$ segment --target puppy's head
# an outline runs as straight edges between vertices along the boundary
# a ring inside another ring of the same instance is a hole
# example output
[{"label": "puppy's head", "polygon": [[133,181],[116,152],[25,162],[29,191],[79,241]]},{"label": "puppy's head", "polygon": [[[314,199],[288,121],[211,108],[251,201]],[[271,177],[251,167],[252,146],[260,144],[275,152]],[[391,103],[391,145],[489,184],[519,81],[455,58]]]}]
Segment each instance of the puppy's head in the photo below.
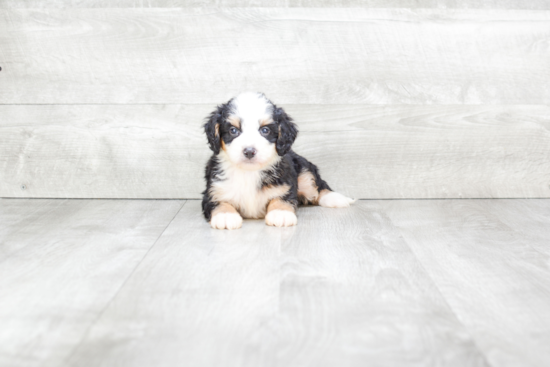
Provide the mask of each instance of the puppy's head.
[{"label": "puppy's head", "polygon": [[219,106],[212,112],[204,126],[210,147],[216,155],[221,154],[226,159],[240,168],[248,170],[257,170],[265,168],[275,163],[289,151],[297,135],[298,131],[296,126],[282,108],[278,108],[261,93],[246,92],[239,95],[225,104]]}]

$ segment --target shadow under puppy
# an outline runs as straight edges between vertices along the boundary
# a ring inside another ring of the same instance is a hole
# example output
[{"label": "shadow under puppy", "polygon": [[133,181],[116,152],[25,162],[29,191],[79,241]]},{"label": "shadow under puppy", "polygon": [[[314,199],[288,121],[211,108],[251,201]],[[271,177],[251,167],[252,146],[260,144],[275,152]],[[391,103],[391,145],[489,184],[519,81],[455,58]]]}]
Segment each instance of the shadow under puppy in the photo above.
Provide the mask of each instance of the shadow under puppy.
[{"label": "shadow under puppy", "polygon": [[206,168],[206,189],[203,193],[202,207],[204,216],[214,229],[235,229],[241,227],[243,218],[265,218],[266,225],[279,226],[292,226],[297,224],[296,209],[299,203],[317,205],[325,207],[348,207],[354,200],[332,191],[326,182],[320,176],[316,166],[290,149],[298,133],[297,127],[283,109],[276,106],[261,93],[246,92],[239,95],[228,102],[219,106],[212,112],[204,126],[210,147],[214,153],[208,162]]}]

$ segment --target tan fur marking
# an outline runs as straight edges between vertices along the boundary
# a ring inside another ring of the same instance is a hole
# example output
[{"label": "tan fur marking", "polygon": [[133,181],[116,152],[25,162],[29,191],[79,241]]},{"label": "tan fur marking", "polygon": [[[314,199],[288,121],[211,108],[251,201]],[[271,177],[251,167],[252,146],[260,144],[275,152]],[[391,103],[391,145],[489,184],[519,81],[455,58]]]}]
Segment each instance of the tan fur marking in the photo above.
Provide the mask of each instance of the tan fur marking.
[{"label": "tan fur marking", "polygon": [[261,120],[260,123],[260,127],[274,123],[272,122],[274,121],[270,118],[266,118],[268,119]]},{"label": "tan fur marking", "polygon": [[279,198],[277,198],[270,201],[267,207],[267,211],[268,213],[273,210],[282,210],[289,211],[294,213],[295,212],[295,208],[289,203]]},{"label": "tan fur marking", "polygon": [[212,217],[220,213],[237,213],[237,210],[231,205],[227,203],[220,203],[212,212]]},{"label": "tan fur marking", "polygon": [[312,173],[308,171],[304,171],[299,174],[298,179],[298,195],[299,199],[302,204],[310,204],[317,205],[318,203],[319,195],[318,188],[315,182],[315,179]]},{"label": "tan fur marking", "polygon": [[220,197],[222,193],[220,189],[214,186],[212,186],[209,191],[209,193],[213,201],[220,202],[222,202],[221,201]]},{"label": "tan fur marking", "polygon": [[241,128],[241,123],[240,118],[234,115],[232,115],[228,117],[228,122],[235,127],[239,129]]},{"label": "tan fur marking", "polygon": [[223,140],[224,139],[220,139],[221,146],[222,150],[226,151],[226,146]]},{"label": "tan fur marking", "polygon": [[[274,186],[267,186],[261,189],[263,193],[268,199],[274,198],[278,198],[287,194],[291,187],[285,184],[286,185]],[[217,191],[220,190],[216,187],[212,187],[209,192],[211,196],[214,201],[221,201],[220,197],[222,193]],[[221,204],[227,204],[223,203]]]},{"label": "tan fur marking", "polygon": [[279,198],[287,194],[290,189],[290,185],[271,186],[267,186],[257,191],[255,203],[257,205],[253,207],[241,207],[239,202],[233,202],[231,193],[228,193],[223,185],[221,186],[214,185],[210,188],[209,193],[213,201],[215,201],[229,205],[245,218],[262,218],[265,216],[267,205],[272,199]]},{"label": "tan fur marking", "polygon": [[284,185],[276,186],[267,186],[262,189],[262,190],[268,197],[273,198],[280,197],[286,195],[290,189],[290,186],[289,186],[285,184]]}]

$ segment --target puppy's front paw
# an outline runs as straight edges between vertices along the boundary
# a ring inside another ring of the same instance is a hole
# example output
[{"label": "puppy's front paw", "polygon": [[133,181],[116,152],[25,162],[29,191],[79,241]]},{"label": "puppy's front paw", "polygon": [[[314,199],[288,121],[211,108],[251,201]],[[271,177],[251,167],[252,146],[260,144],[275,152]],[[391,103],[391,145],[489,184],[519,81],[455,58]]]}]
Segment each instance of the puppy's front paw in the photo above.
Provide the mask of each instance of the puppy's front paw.
[{"label": "puppy's front paw", "polygon": [[218,213],[212,217],[210,223],[212,228],[217,229],[237,229],[241,227],[243,219],[238,213]]},{"label": "puppy's front paw", "polygon": [[265,221],[267,225],[275,226],[280,227],[286,227],[293,226],[297,224],[297,219],[296,214],[290,211],[276,209],[267,213],[265,217]]},{"label": "puppy's front paw", "polygon": [[321,197],[319,200],[319,205],[323,207],[340,208],[344,207],[348,207],[357,200],[346,197],[340,193],[334,192],[329,192]]}]

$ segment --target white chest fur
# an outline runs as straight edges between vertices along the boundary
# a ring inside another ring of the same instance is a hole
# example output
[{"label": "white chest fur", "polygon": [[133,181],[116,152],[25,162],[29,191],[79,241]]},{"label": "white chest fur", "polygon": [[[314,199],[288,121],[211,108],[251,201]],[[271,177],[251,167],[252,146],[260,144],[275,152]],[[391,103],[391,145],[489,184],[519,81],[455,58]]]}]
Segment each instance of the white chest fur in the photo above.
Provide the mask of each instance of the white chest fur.
[{"label": "white chest fur", "polygon": [[223,173],[219,177],[220,180],[213,183],[211,189],[211,194],[214,200],[218,202],[225,202],[230,204],[245,218],[264,218],[269,201],[275,198],[283,196],[289,191],[288,185],[261,188],[262,180],[262,171],[251,171],[240,169],[230,164],[222,164]]}]

